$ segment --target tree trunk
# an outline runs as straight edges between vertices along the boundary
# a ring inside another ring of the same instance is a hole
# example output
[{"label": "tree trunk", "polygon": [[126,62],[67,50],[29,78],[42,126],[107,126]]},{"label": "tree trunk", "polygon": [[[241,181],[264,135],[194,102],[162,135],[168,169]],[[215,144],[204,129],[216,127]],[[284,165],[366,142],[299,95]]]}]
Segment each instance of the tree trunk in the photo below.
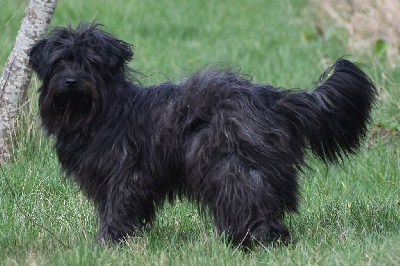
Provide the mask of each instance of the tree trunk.
[{"label": "tree trunk", "polygon": [[9,146],[9,142],[12,138],[15,124],[15,119],[19,105],[25,96],[27,88],[29,84],[32,73],[32,69],[28,65],[28,53],[33,44],[34,44],[46,34],[51,19],[56,6],[57,0],[30,0],[27,7],[23,18],[14,45],[5,65],[0,82],[0,163],[9,158],[10,158]]}]

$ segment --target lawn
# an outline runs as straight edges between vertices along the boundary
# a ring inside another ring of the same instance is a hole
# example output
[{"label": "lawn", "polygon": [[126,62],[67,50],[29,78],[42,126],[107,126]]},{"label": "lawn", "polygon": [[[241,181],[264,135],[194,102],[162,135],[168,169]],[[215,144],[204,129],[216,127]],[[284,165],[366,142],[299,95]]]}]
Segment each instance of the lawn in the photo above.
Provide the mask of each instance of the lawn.
[{"label": "lawn", "polygon": [[[399,66],[392,68],[382,56],[348,54],[346,30],[333,24],[322,33],[308,1],[265,1],[261,0],[245,1],[144,0],[86,1],[71,0],[58,2],[51,26],[64,26],[68,22],[75,26],[81,20],[91,21],[94,17],[116,36],[135,45],[135,58],[130,66],[143,73],[142,82],[148,85],[167,80],[175,81],[190,73],[213,64],[222,64],[235,67],[259,82],[267,82],[279,87],[312,89],[322,72],[341,55],[362,64],[377,86],[379,93],[378,107],[373,113],[374,120],[369,136],[360,152],[341,164],[327,166],[311,157],[308,161],[310,166],[300,178],[302,198],[299,213],[289,213],[285,219],[294,240],[290,245],[263,248],[257,247],[250,252],[244,252],[226,242],[214,229],[211,220],[200,216],[195,205],[183,200],[173,205],[167,204],[160,210],[152,228],[128,240],[125,244],[104,246],[94,243],[98,224],[93,206],[70,180],[64,178],[50,141],[45,137],[38,122],[36,89],[41,85],[35,79],[31,82],[29,97],[20,112],[13,150],[14,160],[1,166],[10,186],[0,171],[0,264],[7,265],[140,265],[189,265],[322,264],[400,265],[400,259],[400,109],[400,83]],[[2,14],[0,18],[0,73],[11,48],[27,2],[16,0],[1,0]]]}]

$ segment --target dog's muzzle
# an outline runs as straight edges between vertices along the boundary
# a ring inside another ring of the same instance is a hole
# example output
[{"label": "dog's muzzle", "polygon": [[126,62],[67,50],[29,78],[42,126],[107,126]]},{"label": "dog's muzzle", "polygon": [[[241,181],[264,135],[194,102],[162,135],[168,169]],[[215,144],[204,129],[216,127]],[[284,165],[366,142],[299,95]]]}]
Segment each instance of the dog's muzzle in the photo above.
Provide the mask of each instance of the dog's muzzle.
[{"label": "dog's muzzle", "polygon": [[77,85],[77,80],[72,78],[66,78],[65,83],[67,87],[71,88],[75,88]]}]

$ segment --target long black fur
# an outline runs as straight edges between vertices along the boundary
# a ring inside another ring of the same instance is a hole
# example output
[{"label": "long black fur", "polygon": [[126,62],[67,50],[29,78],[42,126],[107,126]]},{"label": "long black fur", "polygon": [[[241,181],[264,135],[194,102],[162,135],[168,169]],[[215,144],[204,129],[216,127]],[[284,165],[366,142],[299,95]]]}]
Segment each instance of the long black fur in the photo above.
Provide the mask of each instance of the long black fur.
[{"label": "long black fur", "polygon": [[308,148],[325,162],[341,160],[343,156],[356,152],[365,137],[376,92],[373,84],[366,74],[349,61],[340,59],[322,75],[320,85],[312,92],[279,89],[269,85],[254,83],[242,75],[231,70],[212,69],[201,71],[176,84],[168,82],[145,88],[135,81],[128,63],[133,57],[132,46],[99,29],[97,24],[80,23],[77,28],[55,28],[46,39],[40,41],[30,50],[30,64],[43,82],[40,88],[39,108],[43,125],[49,135],[55,136],[55,148],[63,168],[68,176],[73,177],[87,195],[97,206],[100,220],[99,239],[119,241],[151,222],[155,215],[155,209],[167,198],[184,197],[197,202],[201,210],[211,213],[217,228],[235,242],[248,246],[255,242],[287,241],[290,233],[282,221],[285,210],[297,211],[298,191],[297,172],[305,165],[304,158]]}]

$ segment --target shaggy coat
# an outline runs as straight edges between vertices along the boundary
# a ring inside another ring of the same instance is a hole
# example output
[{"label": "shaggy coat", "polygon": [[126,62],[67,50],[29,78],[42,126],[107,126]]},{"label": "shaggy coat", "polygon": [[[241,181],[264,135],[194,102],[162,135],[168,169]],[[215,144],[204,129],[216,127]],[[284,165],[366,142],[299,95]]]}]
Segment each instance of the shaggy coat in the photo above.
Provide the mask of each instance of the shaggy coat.
[{"label": "shaggy coat", "polygon": [[339,160],[356,151],[365,137],[376,92],[373,84],[366,74],[348,60],[340,59],[321,76],[319,86],[312,92],[276,88],[270,85],[254,83],[244,76],[229,69],[210,69],[199,72],[176,84],[168,82],[144,88],[134,79],[128,63],[133,57],[131,45],[101,30],[97,24],[80,23],[77,29],[57,27],[44,39],[38,42],[30,51],[30,63],[43,83],[39,90],[39,108],[43,126],[48,134],[55,137],[55,148],[63,169],[67,175],[73,177],[87,195],[96,204],[100,220],[99,239],[120,241],[153,220],[156,208],[167,198],[185,197],[198,203],[200,209],[211,214],[217,228],[234,242],[248,246],[255,242],[268,243],[275,240],[286,242],[289,238],[289,231],[282,221],[285,211],[296,211],[298,203],[298,172],[305,164],[304,159],[307,149],[326,162]]}]

